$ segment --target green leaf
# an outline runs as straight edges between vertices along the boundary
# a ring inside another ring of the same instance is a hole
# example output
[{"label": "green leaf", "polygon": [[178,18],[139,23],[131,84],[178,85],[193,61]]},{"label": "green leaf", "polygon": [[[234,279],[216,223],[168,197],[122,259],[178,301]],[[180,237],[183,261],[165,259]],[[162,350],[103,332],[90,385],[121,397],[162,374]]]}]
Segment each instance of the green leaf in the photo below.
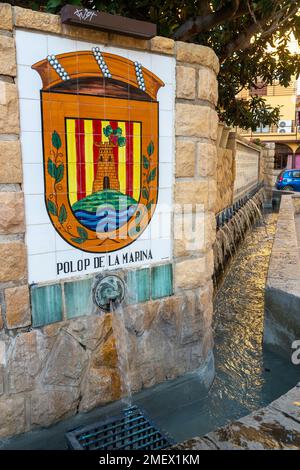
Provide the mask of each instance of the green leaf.
[{"label": "green leaf", "polygon": [[55,173],[55,179],[56,183],[60,182],[63,178],[64,174],[64,166],[65,165],[61,164],[57,167],[56,166]]},{"label": "green leaf", "polygon": [[61,224],[63,224],[67,219],[67,212],[64,204],[62,204],[62,206],[60,208],[58,219]]},{"label": "green leaf", "polygon": [[122,134],[122,129],[119,127],[117,127],[117,128],[113,130],[113,134],[116,135],[121,136]]},{"label": "green leaf", "polygon": [[109,137],[113,132],[113,130],[111,126],[109,125],[107,126],[104,128],[103,127],[103,132],[106,137]]},{"label": "green leaf", "polygon": [[58,150],[61,146],[62,145],[61,140],[59,135],[55,130],[52,134],[52,143],[53,147],[54,147]]},{"label": "green leaf", "polygon": [[47,168],[48,172],[50,175],[52,177],[56,179],[56,167],[53,161],[49,158],[48,161]]},{"label": "green leaf", "polygon": [[86,230],[85,229],[81,227],[77,227],[77,231],[80,237],[84,241],[88,238],[88,234]]},{"label": "green leaf", "polygon": [[57,216],[57,207],[55,203],[49,199],[47,201],[47,206],[48,210],[52,215]]},{"label": "green leaf", "polygon": [[86,240],[87,239],[83,239],[78,237],[79,238],[71,238],[72,241],[76,243],[81,244],[85,242]]},{"label": "green leaf", "polygon": [[143,187],[142,190],[142,196],[146,199],[148,200],[149,196],[149,192],[148,192],[147,188]]},{"label": "green leaf", "polygon": [[152,206],[154,203],[154,202],[152,199],[146,206],[148,210],[150,210]]},{"label": "green leaf", "polygon": [[149,183],[155,179],[156,175],[156,168],[153,168],[150,172],[147,179],[148,183]]},{"label": "green leaf", "polygon": [[126,138],[121,136],[119,137],[118,138],[118,146],[121,147],[125,146],[126,144]]},{"label": "green leaf", "polygon": [[143,163],[143,167],[146,169],[148,169],[150,164],[149,160],[144,154],[142,158]]},{"label": "green leaf", "polygon": [[154,150],[154,146],[153,141],[150,141],[149,146],[148,144],[147,150],[148,156],[151,156],[153,154]]},{"label": "green leaf", "polygon": [[61,0],[48,0],[46,7],[48,11],[53,10],[54,10],[59,6],[61,5]]}]

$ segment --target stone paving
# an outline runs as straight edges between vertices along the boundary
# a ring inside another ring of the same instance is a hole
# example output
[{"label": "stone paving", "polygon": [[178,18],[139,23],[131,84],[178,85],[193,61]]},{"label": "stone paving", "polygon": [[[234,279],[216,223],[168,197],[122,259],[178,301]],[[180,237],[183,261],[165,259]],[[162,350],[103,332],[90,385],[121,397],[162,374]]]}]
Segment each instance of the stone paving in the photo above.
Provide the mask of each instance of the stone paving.
[{"label": "stone paving", "polygon": [[184,449],[193,450],[273,450],[281,449],[290,450],[300,450],[300,381],[296,386],[287,393],[276,400],[266,407],[254,412],[247,416],[214,431],[202,437],[197,437],[176,445],[174,448],[184,450]]}]

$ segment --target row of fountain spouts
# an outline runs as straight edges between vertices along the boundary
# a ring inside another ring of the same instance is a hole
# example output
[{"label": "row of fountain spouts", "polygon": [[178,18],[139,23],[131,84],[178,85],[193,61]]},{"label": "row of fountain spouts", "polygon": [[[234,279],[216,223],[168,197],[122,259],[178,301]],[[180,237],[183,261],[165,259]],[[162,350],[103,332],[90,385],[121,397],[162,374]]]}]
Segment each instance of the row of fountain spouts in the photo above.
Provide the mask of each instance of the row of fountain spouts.
[{"label": "row of fountain spouts", "polygon": [[218,229],[227,223],[241,207],[243,207],[248,201],[250,199],[264,186],[264,182],[261,182],[253,189],[246,195],[241,198],[235,202],[230,206],[227,207],[220,212],[216,215],[216,219],[217,227]]}]

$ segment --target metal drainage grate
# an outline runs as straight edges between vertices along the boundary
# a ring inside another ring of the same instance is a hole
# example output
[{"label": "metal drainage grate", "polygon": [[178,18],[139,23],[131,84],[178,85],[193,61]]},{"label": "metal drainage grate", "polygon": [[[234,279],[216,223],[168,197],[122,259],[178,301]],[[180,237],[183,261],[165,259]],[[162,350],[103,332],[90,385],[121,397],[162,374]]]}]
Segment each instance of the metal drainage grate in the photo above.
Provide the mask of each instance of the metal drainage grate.
[{"label": "metal drainage grate", "polygon": [[129,449],[158,450],[168,447],[175,442],[168,436],[163,434],[149,418],[136,406],[132,406],[123,411],[121,416],[109,418],[103,421],[88,426],[75,429],[66,433],[67,444],[70,449],[81,450],[115,450],[122,449],[131,450]]}]

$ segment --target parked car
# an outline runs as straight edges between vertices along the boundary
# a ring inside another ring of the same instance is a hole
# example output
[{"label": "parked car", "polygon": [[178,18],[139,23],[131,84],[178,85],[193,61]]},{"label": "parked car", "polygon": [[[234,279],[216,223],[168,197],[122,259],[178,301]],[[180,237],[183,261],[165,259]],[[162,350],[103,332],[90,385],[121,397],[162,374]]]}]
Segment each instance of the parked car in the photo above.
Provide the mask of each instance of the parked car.
[{"label": "parked car", "polygon": [[275,185],[277,190],[283,190],[300,191],[300,169],[292,169],[288,170],[283,170],[278,176]]}]

